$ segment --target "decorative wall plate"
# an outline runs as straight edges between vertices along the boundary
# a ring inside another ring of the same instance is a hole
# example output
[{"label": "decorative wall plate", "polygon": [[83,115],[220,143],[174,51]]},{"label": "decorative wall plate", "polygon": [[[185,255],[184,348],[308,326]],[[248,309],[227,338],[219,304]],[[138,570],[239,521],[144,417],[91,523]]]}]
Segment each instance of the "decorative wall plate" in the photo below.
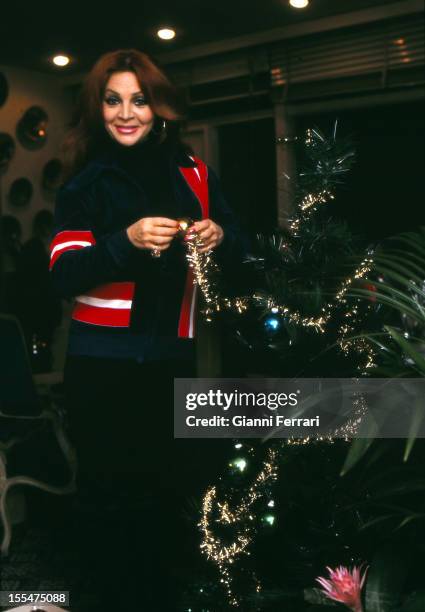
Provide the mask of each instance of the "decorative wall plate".
[{"label": "decorative wall plate", "polygon": [[10,162],[15,152],[15,143],[12,137],[8,134],[4,132],[0,132],[0,174],[4,174],[7,170]]},{"label": "decorative wall plate", "polygon": [[57,190],[60,184],[63,165],[60,159],[54,158],[46,163],[43,169],[42,174],[42,187],[46,192],[53,193]]},{"label": "decorative wall plate", "polygon": [[8,98],[9,88],[6,76],[2,73],[0,71],[0,107],[3,106],[7,99]]},{"label": "decorative wall plate", "polygon": [[8,197],[9,202],[12,206],[21,208],[28,205],[31,199],[33,192],[33,188],[32,184],[28,178],[22,177],[17,179],[11,184],[9,192]]},{"label": "decorative wall plate", "polygon": [[30,150],[36,150],[41,148],[45,143],[47,139],[47,133],[48,117],[46,112],[40,106],[34,106],[29,108],[18,122],[16,132],[19,142],[26,148]]}]

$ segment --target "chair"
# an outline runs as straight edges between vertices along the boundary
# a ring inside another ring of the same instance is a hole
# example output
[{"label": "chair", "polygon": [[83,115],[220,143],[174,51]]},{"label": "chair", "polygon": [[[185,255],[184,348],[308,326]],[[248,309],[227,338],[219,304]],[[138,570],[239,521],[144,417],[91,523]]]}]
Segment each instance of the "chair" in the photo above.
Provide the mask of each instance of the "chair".
[{"label": "chair", "polygon": [[[74,493],[76,489],[76,470],[77,466],[75,452],[64,431],[64,413],[48,393],[44,396],[37,392],[31,371],[29,358],[20,324],[15,317],[0,313],[0,521],[3,527],[3,536],[0,547],[0,555],[6,556],[9,550],[12,534],[11,520],[7,512],[7,494],[13,486],[20,485],[32,486],[54,494],[62,495]],[[7,477],[7,454],[13,449],[35,434],[41,423],[44,427],[46,423],[50,425],[70,472],[69,482],[64,486],[55,486],[29,476],[21,475]]]}]

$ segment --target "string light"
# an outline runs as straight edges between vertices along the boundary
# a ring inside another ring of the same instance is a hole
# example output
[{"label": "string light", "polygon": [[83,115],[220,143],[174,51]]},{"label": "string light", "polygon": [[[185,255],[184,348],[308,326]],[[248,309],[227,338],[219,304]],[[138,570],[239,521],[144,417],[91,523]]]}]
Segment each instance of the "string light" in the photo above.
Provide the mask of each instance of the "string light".
[{"label": "string light", "polygon": [[[217,565],[220,576],[220,581],[226,591],[229,602],[232,606],[239,606],[239,598],[233,593],[230,567],[239,556],[250,554],[248,548],[253,539],[255,529],[252,505],[264,495],[266,487],[277,479],[277,453],[275,449],[269,448],[261,469],[257,475],[246,493],[238,505],[232,510],[229,500],[219,501],[216,486],[209,487],[204,497],[202,508],[202,516],[199,526],[203,536],[203,540],[200,546],[202,552]],[[218,512],[218,518],[214,522],[224,525],[231,525],[235,527],[235,535],[232,543],[225,543],[222,538],[215,534],[212,524],[214,511]],[[261,590],[261,586],[257,580],[256,591]]]}]

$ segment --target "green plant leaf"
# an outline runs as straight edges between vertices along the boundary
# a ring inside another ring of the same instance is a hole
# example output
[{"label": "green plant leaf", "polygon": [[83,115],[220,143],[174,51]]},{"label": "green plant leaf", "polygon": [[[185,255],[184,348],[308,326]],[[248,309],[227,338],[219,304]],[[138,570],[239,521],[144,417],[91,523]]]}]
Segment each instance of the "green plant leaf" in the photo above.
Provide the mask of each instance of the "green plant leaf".
[{"label": "green plant leaf", "polygon": [[[403,285],[412,284],[412,280],[416,281],[420,283],[423,281],[421,273],[424,270],[410,262],[407,255],[404,259],[398,258],[399,257],[384,256],[377,258],[374,268],[383,273],[385,277],[390,276],[401,283]],[[419,270],[417,275],[413,270]]]},{"label": "green plant leaf", "polygon": [[[373,436],[368,438],[358,438],[353,440],[351,444],[348,452],[343,466],[339,475],[343,476],[356,465],[363,456],[364,456],[374,440]],[[367,414],[365,418],[367,418]],[[376,423],[375,426],[376,429]]]},{"label": "green plant leaf", "polygon": [[405,354],[409,356],[423,373],[425,377],[425,358],[417,351],[413,348],[412,344],[405,339],[395,328],[388,326],[384,326],[384,327],[401,348]]},{"label": "green plant leaf", "polygon": [[[422,270],[425,268],[425,256],[421,256],[415,253],[409,252],[408,255],[410,261],[411,259],[411,264],[414,260],[417,263]],[[402,256],[404,259],[406,256],[406,252],[400,249],[393,249],[392,248],[391,253]]]},{"label": "green plant leaf", "polygon": [[388,546],[378,551],[374,558],[370,567],[366,584],[366,592],[365,596],[367,612],[393,612],[399,602],[404,584],[407,570],[403,552],[394,550],[392,546]]},{"label": "green plant leaf", "polygon": [[373,499],[379,499],[387,497],[400,495],[404,495],[411,492],[425,491],[425,480],[412,480],[405,482],[399,482],[395,484],[389,485],[373,494]]},{"label": "green plant leaf", "polygon": [[406,444],[403,459],[404,462],[408,461],[410,454],[412,450],[423,421],[425,416],[424,406],[418,398],[415,404],[413,412],[413,416],[410,424],[409,431],[409,435]]},{"label": "green plant leaf", "polygon": [[421,227],[417,232],[407,232],[393,237],[389,240],[391,241],[407,245],[412,250],[423,254],[424,250],[425,238],[425,228]]},{"label": "green plant leaf", "polygon": [[401,521],[397,528],[398,529],[400,529],[409,523],[414,520],[422,519],[424,518],[424,514],[420,513],[415,513],[407,516]]},{"label": "green plant leaf", "polygon": [[391,514],[386,514],[388,515],[383,515],[370,520],[364,524],[359,528],[359,532],[369,528],[370,527],[389,519],[393,519],[395,515]]},{"label": "green plant leaf", "polygon": [[425,590],[420,590],[422,591],[417,591],[411,594],[406,600],[401,607],[400,612],[423,612],[425,609]]}]

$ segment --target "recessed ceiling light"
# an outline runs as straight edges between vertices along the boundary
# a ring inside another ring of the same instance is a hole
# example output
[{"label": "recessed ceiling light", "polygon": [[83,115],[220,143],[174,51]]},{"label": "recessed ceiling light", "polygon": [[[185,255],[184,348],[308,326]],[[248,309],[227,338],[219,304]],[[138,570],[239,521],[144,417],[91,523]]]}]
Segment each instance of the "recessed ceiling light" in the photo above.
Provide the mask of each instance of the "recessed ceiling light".
[{"label": "recessed ceiling light", "polygon": [[304,8],[308,6],[309,2],[309,0],[289,0],[289,3],[292,7],[297,8]]},{"label": "recessed ceiling light", "polygon": [[174,38],[176,33],[173,29],[167,28],[162,28],[157,31],[157,33],[158,37],[164,40],[170,40]]},{"label": "recessed ceiling light", "polygon": [[70,61],[70,59],[68,56],[64,55],[55,55],[52,60],[55,65],[62,67],[66,66]]}]

